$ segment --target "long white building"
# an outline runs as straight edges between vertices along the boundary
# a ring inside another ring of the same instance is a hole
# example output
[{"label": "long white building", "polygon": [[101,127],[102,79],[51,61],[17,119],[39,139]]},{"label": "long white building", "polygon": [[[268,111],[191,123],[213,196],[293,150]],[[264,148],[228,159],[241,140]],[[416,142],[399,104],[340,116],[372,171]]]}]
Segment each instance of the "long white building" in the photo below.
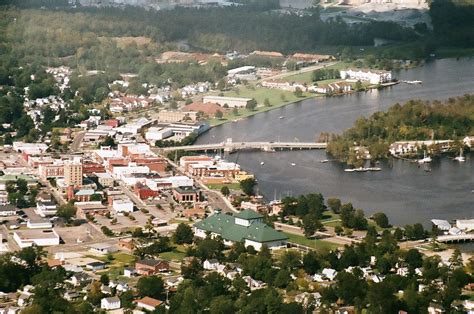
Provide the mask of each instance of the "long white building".
[{"label": "long white building", "polygon": [[375,70],[367,69],[349,69],[345,70],[341,70],[340,75],[342,79],[358,80],[368,82],[372,84],[379,84],[389,82],[392,80],[392,75],[390,71]]}]

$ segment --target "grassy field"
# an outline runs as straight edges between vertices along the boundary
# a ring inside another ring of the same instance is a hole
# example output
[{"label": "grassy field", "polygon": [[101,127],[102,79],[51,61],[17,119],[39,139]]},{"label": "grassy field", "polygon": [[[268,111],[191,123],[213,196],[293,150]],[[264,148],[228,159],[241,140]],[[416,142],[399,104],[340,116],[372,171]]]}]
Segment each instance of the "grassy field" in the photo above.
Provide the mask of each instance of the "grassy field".
[{"label": "grassy field", "polygon": [[107,255],[103,256],[88,256],[102,261],[108,263],[108,268],[103,272],[108,274],[111,279],[116,279],[123,274],[123,270],[124,268],[132,265],[136,260],[136,257],[132,255],[122,252],[112,253],[113,260],[109,260]]},{"label": "grassy field", "polygon": [[169,252],[166,252],[159,254],[160,258],[161,258],[168,261],[174,260],[178,260],[178,261],[182,260],[185,256],[185,247],[181,245],[178,245],[176,248]]},{"label": "grassy field", "polygon": [[240,183],[231,183],[227,184],[208,184],[207,186],[209,189],[216,190],[220,191],[222,187],[226,186],[231,190],[239,190],[240,188]]},{"label": "grassy field", "polygon": [[298,235],[288,233],[284,233],[288,236],[290,242],[310,247],[316,250],[317,251],[321,251],[332,250],[341,247],[339,245],[321,240],[317,239],[307,239],[306,237]]},{"label": "grassy field", "polygon": [[[312,78],[312,72],[314,71],[310,71],[302,73],[287,76],[281,80],[292,82],[299,82],[303,83],[312,84],[313,83]],[[325,69],[335,69],[339,70],[347,68],[351,65],[351,63],[343,62],[339,62],[331,66],[326,67]],[[339,81],[339,79],[335,79],[337,80],[326,80],[316,82],[319,84],[326,84],[331,83],[335,81]]]},{"label": "grassy field", "polygon": [[[234,91],[224,92],[224,96],[232,97],[253,98],[257,101],[258,105],[256,109],[252,110],[244,109],[245,108],[239,109],[236,115],[232,112],[230,112],[221,119],[213,118],[209,120],[210,125],[214,126],[226,123],[230,121],[238,120],[247,117],[252,116],[258,113],[267,111],[299,101],[317,96],[316,94],[308,93],[303,93],[302,97],[296,97],[293,92],[279,90],[256,87],[253,86],[241,87],[238,92]],[[269,100],[271,106],[263,106],[265,99]]]}]

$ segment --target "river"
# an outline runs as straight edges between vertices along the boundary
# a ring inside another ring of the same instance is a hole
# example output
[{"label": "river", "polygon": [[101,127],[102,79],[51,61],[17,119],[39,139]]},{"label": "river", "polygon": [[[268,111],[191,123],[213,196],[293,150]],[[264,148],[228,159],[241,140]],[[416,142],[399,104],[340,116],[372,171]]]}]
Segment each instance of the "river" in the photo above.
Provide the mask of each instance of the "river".
[{"label": "river", "polygon": [[[382,171],[374,173],[348,173],[343,171],[344,165],[334,162],[322,163],[318,161],[328,158],[324,151],[289,151],[276,153],[246,152],[233,154],[227,157],[231,161],[237,161],[243,168],[255,174],[259,184],[259,192],[269,199],[312,192],[321,192],[326,198],[332,196],[341,198],[345,202],[352,202],[356,208],[362,208],[368,215],[377,211],[383,211],[388,215],[392,223],[402,225],[420,222],[427,226],[432,218],[447,219],[474,218],[474,175],[474,154],[468,155],[465,163],[459,163],[447,158],[434,159],[430,172],[424,171],[423,167],[402,160],[390,160],[382,163]],[[403,83],[386,89],[335,97],[309,99],[248,118],[235,123],[229,123],[212,129],[198,138],[198,143],[217,143],[231,137],[234,141],[315,141],[321,132],[339,133],[351,126],[359,116],[368,116],[377,111],[386,110],[395,103],[402,103],[410,99],[439,100],[474,92],[474,59],[445,59],[429,62],[422,67],[395,72],[394,76],[401,80],[423,80],[423,85],[410,85]]]}]

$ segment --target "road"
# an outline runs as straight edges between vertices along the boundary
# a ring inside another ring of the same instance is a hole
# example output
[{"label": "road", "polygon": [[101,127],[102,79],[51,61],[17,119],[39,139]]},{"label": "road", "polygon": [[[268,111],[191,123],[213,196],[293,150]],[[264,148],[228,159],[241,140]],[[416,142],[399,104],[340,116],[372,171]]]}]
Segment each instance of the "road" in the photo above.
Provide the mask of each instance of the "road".
[{"label": "road", "polygon": [[70,146],[70,150],[74,152],[76,152],[80,150],[80,147],[83,139],[86,132],[84,131],[79,131],[74,138],[72,143]]}]

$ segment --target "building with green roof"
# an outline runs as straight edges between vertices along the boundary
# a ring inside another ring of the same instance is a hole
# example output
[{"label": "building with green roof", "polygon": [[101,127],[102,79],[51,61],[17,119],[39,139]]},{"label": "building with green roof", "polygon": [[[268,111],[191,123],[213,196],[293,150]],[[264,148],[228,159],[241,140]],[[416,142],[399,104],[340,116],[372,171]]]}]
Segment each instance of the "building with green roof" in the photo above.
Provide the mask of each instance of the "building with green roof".
[{"label": "building with green roof", "polygon": [[232,245],[233,243],[243,241],[246,247],[253,246],[256,250],[260,250],[263,245],[272,248],[285,246],[288,238],[285,234],[275,230],[263,222],[263,216],[256,212],[248,209],[238,213],[233,216],[225,214],[219,212],[205,219],[194,224],[194,232],[196,237],[205,238],[209,232],[212,237],[219,236],[223,237],[225,245]]}]

